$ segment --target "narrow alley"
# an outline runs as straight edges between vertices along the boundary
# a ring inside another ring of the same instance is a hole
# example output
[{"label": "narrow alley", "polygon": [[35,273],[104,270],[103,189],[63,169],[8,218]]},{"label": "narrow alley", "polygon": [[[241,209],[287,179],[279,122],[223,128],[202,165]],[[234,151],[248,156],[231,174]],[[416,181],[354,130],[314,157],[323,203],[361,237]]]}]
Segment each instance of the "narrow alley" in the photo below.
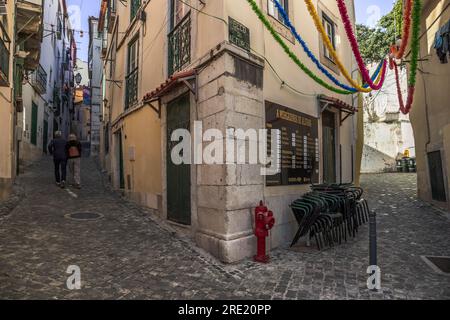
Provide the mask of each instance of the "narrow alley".
[{"label": "narrow alley", "polygon": [[[5,299],[283,299],[450,299],[450,278],[436,273],[421,260],[421,255],[450,256],[450,241],[448,235],[450,222],[443,214],[417,199],[414,174],[364,175],[363,183],[370,206],[378,212],[378,236],[379,264],[382,271],[382,291],[374,292],[367,290],[368,242],[368,228],[364,227],[357,238],[342,246],[321,252],[301,253],[282,248],[272,252],[272,262],[267,265],[256,264],[250,260],[231,265],[222,264],[196,247],[190,239],[175,232],[167,222],[159,222],[148,210],[128,202],[112,191],[92,159],[83,159],[82,170],[83,189],[79,190],[61,189],[54,185],[51,159],[45,158],[31,167],[17,182],[22,199],[12,211],[7,208],[0,208],[0,298]],[[80,266],[82,290],[68,290],[66,284],[69,275],[66,271],[70,265]],[[97,221],[81,221],[68,218],[71,213],[78,213],[81,218],[86,212],[100,215]]]}]

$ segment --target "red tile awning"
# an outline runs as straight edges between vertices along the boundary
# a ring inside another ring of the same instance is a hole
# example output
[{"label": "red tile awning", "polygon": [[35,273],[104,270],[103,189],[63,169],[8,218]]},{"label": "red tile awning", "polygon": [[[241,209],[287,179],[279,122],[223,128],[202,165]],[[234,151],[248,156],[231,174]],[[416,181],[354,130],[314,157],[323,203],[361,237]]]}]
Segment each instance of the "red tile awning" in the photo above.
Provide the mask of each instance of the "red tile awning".
[{"label": "red tile awning", "polygon": [[319,95],[319,101],[329,104],[332,107],[339,109],[344,112],[353,114],[357,112],[359,110],[355,107],[353,107],[349,104],[339,99],[332,97],[331,97],[324,95]]},{"label": "red tile awning", "polygon": [[181,84],[185,84],[187,80],[191,79],[196,76],[196,71],[192,69],[192,70],[185,71],[179,72],[171,76],[167,80],[154,90],[146,94],[143,98],[143,103],[148,103],[159,99],[172,90],[172,89]]}]

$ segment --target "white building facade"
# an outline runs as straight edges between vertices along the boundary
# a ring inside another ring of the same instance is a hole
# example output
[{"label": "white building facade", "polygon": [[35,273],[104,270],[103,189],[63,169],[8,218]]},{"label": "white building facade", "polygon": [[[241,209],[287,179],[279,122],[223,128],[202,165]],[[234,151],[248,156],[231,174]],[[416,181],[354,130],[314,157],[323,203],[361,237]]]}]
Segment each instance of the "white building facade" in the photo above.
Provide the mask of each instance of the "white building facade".
[{"label": "white building facade", "polygon": [[73,107],[73,60],[76,56],[76,48],[67,13],[67,9],[65,0],[54,1],[46,0],[43,3],[43,24],[44,28],[39,65],[35,72],[30,72],[23,83],[23,111],[18,116],[18,124],[22,132],[22,139],[20,145],[20,160],[22,165],[26,165],[40,159],[42,155],[47,153],[47,147],[52,138],[55,131],[61,131],[64,137],[68,137],[70,131],[71,111]]},{"label": "white building facade", "polygon": [[[384,87],[379,92],[365,95],[364,100],[364,146],[361,171],[363,173],[374,173],[391,172],[396,170],[396,159],[407,151],[411,157],[415,157],[415,145],[413,129],[408,115],[403,115],[400,111],[397,93],[395,76],[394,72],[389,70],[386,78]],[[403,91],[403,96],[406,96],[407,80],[407,76],[406,69],[402,69],[400,77]]]},{"label": "white building facade", "polygon": [[89,57],[88,61],[89,79],[91,102],[91,128],[90,133],[91,141],[91,155],[95,156],[99,154],[100,136],[101,124],[100,119],[102,99],[102,79],[103,65],[101,56],[102,44],[102,34],[98,30],[98,18],[89,17]]}]

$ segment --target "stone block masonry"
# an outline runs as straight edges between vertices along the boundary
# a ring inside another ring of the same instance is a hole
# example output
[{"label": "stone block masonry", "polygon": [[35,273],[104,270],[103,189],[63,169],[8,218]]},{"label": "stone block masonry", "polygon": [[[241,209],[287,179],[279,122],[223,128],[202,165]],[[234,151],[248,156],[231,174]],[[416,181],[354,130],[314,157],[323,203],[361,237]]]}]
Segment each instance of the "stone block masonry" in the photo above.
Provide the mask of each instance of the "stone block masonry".
[{"label": "stone block masonry", "polygon": [[[264,179],[260,174],[260,166],[247,164],[230,164],[228,165],[204,165],[198,166],[197,177],[197,203],[198,227],[195,238],[198,245],[212,254],[222,261],[228,263],[236,262],[254,254],[256,243],[253,234],[253,209],[264,196]],[[264,129],[263,72],[264,63],[257,58],[235,49],[226,50],[209,63],[199,75],[199,98],[197,106],[198,120],[203,122],[203,130],[214,128],[221,131],[225,138],[227,129]]]}]

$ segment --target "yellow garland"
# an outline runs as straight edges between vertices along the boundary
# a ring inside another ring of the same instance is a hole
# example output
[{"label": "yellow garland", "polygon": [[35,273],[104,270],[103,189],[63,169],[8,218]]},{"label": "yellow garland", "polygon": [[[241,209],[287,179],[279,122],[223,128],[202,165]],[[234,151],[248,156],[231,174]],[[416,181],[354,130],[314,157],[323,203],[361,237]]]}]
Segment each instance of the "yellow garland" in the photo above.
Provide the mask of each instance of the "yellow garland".
[{"label": "yellow garland", "polygon": [[[306,4],[308,10],[313,19],[317,29],[321,35],[323,40],[333,59],[342,73],[349,83],[352,86],[360,92],[367,93],[373,91],[369,86],[369,88],[365,88],[361,86],[356,82],[352,78],[340,60],[323,26],[319,16],[311,0],[304,0]],[[376,81],[379,82],[382,74],[382,72],[380,72]]]}]

